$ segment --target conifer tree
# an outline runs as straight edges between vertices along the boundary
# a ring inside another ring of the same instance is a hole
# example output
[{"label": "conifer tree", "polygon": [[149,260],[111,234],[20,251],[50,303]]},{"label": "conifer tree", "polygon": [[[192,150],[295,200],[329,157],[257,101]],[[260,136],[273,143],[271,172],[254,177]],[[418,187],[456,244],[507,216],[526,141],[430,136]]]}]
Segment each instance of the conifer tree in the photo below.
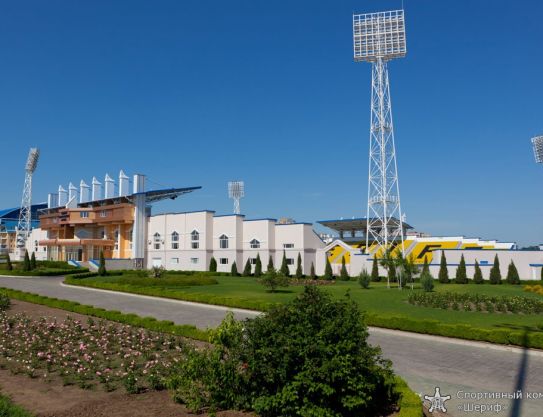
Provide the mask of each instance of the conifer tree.
[{"label": "conifer tree", "polygon": [[327,280],[332,280],[333,278],[333,273],[331,265],[327,255],[326,260],[326,262],[324,274],[324,279]]},{"label": "conifer tree", "polygon": [[238,272],[236,262],[234,261],[231,267],[231,276],[236,277],[239,275]]},{"label": "conifer tree", "polygon": [[310,271],[310,278],[313,280],[317,279],[317,278],[315,270],[314,264],[312,261]]},{"label": "conifer tree", "polygon": [[243,271],[242,276],[243,276],[247,277],[251,275],[252,269],[251,263],[250,262],[250,258],[248,258]]},{"label": "conifer tree", "polygon": [[30,260],[27,249],[25,252],[23,264],[23,271],[30,271],[31,269],[30,264]]},{"label": "conifer tree", "polygon": [[512,259],[509,265],[506,280],[506,282],[510,284],[516,285],[520,284],[520,280],[519,276],[518,271],[513,261]]},{"label": "conifer tree", "polygon": [[444,252],[442,250],[441,255],[440,268],[438,276],[438,279],[440,283],[448,283],[450,282],[449,277],[446,258]]},{"label": "conifer tree", "polygon": [[217,272],[217,262],[215,258],[213,256],[210,261],[209,267],[209,271],[212,272]]},{"label": "conifer tree", "polygon": [[105,263],[105,259],[104,254],[102,249],[100,252],[99,265],[98,274],[99,276],[103,276],[107,275],[106,267]]},{"label": "conifer tree", "polygon": [[259,277],[262,275],[262,264],[261,259],[259,254],[257,254],[256,262],[255,267],[254,276],[258,278]]},{"label": "conifer tree", "polygon": [[297,266],[296,270],[295,277],[299,279],[303,277],[303,273],[302,264],[301,254],[299,252],[297,260]]},{"label": "conifer tree", "polygon": [[267,267],[267,271],[268,273],[274,271],[275,271],[273,260],[271,254],[269,257],[269,261]]},{"label": "conifer tree", "polygon": [[33,251],[30,260],[30,270],[35,270],[37,266],[36,261],[35,253]]},{"label": "conifer tree", "polygon": [[502,277],[501,274],[498,256],[496,253],[494,260],[494,263],[492,269],[491,267],[489,279],[490,283],[494,285],[501,284]]},{"label": "conifer tree", "polygon": [[462,253],[459,265],[456,271],[455,282],[458,284],[467,284],[468,282],[466,266],[464,255]]},{"label": "conifer tree", "polygon": [[288,277],[290,273],[288,264],[287,263],[286,253],[287,252],[283,251],[283,255],[282,262],[280,269],[280,273],[283,275]]},{"label": "conifer tree", "polygon": [[426,256],[425,255],[424,260],[423,267],[421,273],[421,277],[422,275],[422,274],[427,273],[431,275],[430,273],[428,261]]},{"label": "conifer tree", "polygon": [[482,284],[484,281],[481,269],[480,268],[478,261],[476,259],[474,269],[474,275],[473,280],[475,284]]},{"label": "conifer tree", "polygon": [[9,253],[7,255],[6,264],[7,270],[13,270],[13,265],[12,265]]},{"label": "conifer tree", "polygon": [[379,282],[381,279],[380,275],[379,277],[379,272],[377,258],[375,255],[373,258],[372,270],[371,275],[371,280],[374,282]]},{"label": "conifer tree", "polygon": [[346,257],[342,256],[341,268],[340,273],[340,280],[344,281],[348,281],[350,278],[348,272],[346,268],[345,258]]}]

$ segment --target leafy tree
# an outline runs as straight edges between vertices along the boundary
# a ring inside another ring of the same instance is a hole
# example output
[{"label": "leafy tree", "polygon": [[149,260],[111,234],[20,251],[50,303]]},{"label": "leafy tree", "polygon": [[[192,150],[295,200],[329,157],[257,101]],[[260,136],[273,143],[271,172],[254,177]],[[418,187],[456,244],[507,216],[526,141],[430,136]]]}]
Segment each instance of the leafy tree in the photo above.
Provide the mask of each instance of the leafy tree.
[{"label": "leafy tree", "polygon": [[333,278],[333,273],[332,268],[327,255],[326,257],[326,262],[324,274],[324,279],[327,280],[332,280]]},{"label": "leafy tree", "polygon": [[360,274],[358,278],[358,282],[360,286],[364,289],[368,289],[370,285],[371,277],[365,269],[363,269]]},{"label": "leafy tree", "polygon": [[519,276],[518,271],[512,259],[508,267],[508,271],[506,279],[506,282],[510,284],[516,285],[520,284],[520,280]]},{"label": "leafy tree", "polygon": [[411,255],[406,258],[405,259],[400,251],[397,257],[397,262],[403,274],[403,278],[401,281],[402,286],[406,286],[409,282],[413,288],[414,279],[414,275],[418,274],[419,270],[418,266],[415,262],[413,255]]},{"label": "leafy tree", "polygon": [[217,262],[215,258],[213,256],[210,261],[209,267],[209,271],[212,272],[217,272]]},{"label": "leafy tree", "polygon": [[23,264],[23,271],[31,271],[30,260],[27,249],[25,252]]},{"label": "leafy tree", "polygon": [[464,255],[462,253],[459,265],[456,271],[455,280],[456,284],[467,284],[468,282],[466,266]]},{"label": "leafy tree", "polygon": [[35,270],[37,267],[35,254],[33,251],[30,260],[30,270]]},{"label": "leafy tree", "polygon": [[290,274],[289,266],[288,265],[285,251],[283,251],[283,254],[281,266],[279,271],[280,273],[281,274],[288,277]]},{"label": "leafy tree", "polygon": [[163,266],[153,266],[149,271],[149,275],[153,278],[161,278],[164,274],[166,270],[165,269]]},{"label": "leafy tree", "polygon": [[243,271],[242,276],[249,277],[247,276],[251,276],[252,268],[250,261],[250,258],[248,258]]},{"label": "leafy tree", "polygon": [[371,280],[374,282],[379,282],[381,279],[380,275],[379,277],[379,272],[377,258],[375,255],[373,258],[372,270],[371,275]]},{"label": "leafy tree", "polygon": [[99,262],[98,275],[101,276],[106,276],[107,274],[105,259],[104,254],[102,249],[100,252]]},{"label": "leafy tree", "polygon": [[316,280],[317,278],[315,270],[315,267],[313,261],[311,264],[310,273],[310,279],[312,280]]},{"label": "leafy tree", "polygon": [[425,292],[430,292],[433,290],[434,286],[434,280],[432,276],[428,270],[427,271],[423,271],[421,274],[420,282],[422,287]]},{"label": "leafy tree", "polygon": [[303,273],[302,264],[301,254],[299,252],[297,260],[297,266],[295,276],[299,279],[303,277]]},{"label": "leafy tree", "polygon": [[254,276],[258,278],[259,277],[262,275],[262,264],[261,259],[259,254],[257,254],[256,262],[255,267]]},{"label": "leafy tree", "polygon": [[450,282],[449,277],[446,258],[444,252],[445,251],[441,251],[441,256],[440,267],[438,277],[439,282],[442,283],[448,283]]},{"label": "leafy tree", "polygon": [[350,278],[346,267],[345,258],[343,255],[342,258],[340,273],[340,280],[344,281],[348,281]]},{"label": "leafy tree", "polygon": [[481,269],[477,260],[475,262],[474,271],[474,275],[473,280],[475,284],[482,284],[484,281]]},{"label": "leafy tree", "polygon": [[494,263],[492,269],[491,267],[489,279],[490,283],[494,285],[501,284],[502,277],[501,275],[499,262],[498,255],[496,254],[494,259]]},{"label": "leafy tree", "polygon": [[263,285],[270,288],[269,291],[273,293],[276,292],[278,287],[288,287],[290,282],[289,277],[279,273],[279,274],[274,270],[268,272],[258,281]]},{"label": "leafy tree", "polygon": [[8,252],[6,259],[6,266],[7,270],[13,270],[13,265],[12,265],[9,253]]},{"label": "leafy tree", "polygon": [[380,260],[380,264],[387,270],[387,286],[390,286],[390,282],[396,282],[396,262],[392,254],[392,249],[385,249],[383,256]]},{"label": "leafy tree", "polygon": [[267,272],[270,272],[275,270],[273,260],[271,255],[270,254],[267,268]]},{"label": "leafy tree", "polygon": [[240,275],[239,274],[237,268],[236,262],[234,261],[231,267],[231,276],[232,276],[236,277]]}]

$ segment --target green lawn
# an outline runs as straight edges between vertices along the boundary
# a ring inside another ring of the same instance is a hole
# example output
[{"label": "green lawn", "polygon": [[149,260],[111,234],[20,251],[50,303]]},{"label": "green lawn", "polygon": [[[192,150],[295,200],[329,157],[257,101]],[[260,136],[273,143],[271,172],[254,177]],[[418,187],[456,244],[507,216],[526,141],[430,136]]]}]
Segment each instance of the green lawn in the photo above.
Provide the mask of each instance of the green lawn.
[{"label": "green lawn", "polygon": [[[528,315],[456,311],[414,306],[406,302],[410,289],[399,290],[395,288],[387,289],[385,283],[372,283],[370,289],[364,290],[355,282],[337,281],[335,284],[319,287],[329,292],[335,297],[343,297],[348,292],[362,310],[377,317],[400,316],[418,320],[430,319],[445,324],[465,324],[479,328],[526,327],[539,332],[543,326],[543,315]],[[67,283],[144,294],[244,308],[266,310],[276,303],[288,302],[303,290],[301,286],[292,286],[275,293],[270,293],[253,278],[239,277],[213,277],[219,283],[215,285],[146,287],[126,284],[127,276],[122,278],[123,285],[117,283],[122,279],[118,277],[75,279],[67,277]],[[464,285],[452,284],[440,284],[435,282],[435,291],[470,291],[493,296],[508,295],[542,298],[536,294],[524,292],[521,286],[483,284],[483,285],[468,284]],[[422,291],[417,283],[414,291]]]}]

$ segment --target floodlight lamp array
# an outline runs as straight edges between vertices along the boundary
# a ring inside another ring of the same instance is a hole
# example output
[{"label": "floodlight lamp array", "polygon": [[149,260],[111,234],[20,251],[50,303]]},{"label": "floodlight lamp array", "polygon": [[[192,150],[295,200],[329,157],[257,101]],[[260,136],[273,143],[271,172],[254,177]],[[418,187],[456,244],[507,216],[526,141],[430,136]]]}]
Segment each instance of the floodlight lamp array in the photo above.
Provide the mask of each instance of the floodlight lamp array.
[{"label": "floodlight lamp array", "polygon": [[533,138],[532,137],[532,141],[535,159],[537,163],[543,163],[543,136],[538,136]]},{"label": "floodlight lamp array", "polygon": [[39,156],[39,149],[37,148],[31,148],[29,152],[25,169],[27,172],[32,173],[35,171],[38,162]]},{"label": "floodlight lamp array", "polygon": [[233,181],[228,183],[228,187],[229,197],[232,198],[240,198],[244,197],[244,182],[242,181]]}]

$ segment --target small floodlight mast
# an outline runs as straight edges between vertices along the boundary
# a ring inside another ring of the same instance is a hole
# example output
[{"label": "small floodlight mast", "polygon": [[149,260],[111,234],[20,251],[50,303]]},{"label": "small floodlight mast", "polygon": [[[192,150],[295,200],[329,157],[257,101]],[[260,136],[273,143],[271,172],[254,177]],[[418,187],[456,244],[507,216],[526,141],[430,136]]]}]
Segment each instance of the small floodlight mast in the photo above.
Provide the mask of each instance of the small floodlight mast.
[{"label": "small floodlight mast", "polygon": [[232,181],[228,183],[228,188],[229,198],[234,199],[234,214],[240,214],[240,199],[244,197],[244,181]]},{"label": "small floodlight mast", "polygon": [[353,15],[354,62],[370,62],[372,66],[372,82],[369,163],[366,250],[374,243],[375,252],[389,248],[392,243],[397,242],[403,250],[403,231],[402,222],[403,214],[401,210],[391,103],[387,62],[393,59],[401,58],[406,55],[406,42],[404,10],[382,12]]},{"label": "small floodlight mast", "polygon": [[25,168],[25,179],[21,204],[16,235],[16,242],[18,255],[21,260],[24,255],[25,245],[31,230],[32,212],[31,214],[32,196],[32,178],[38,162],[39,156],[39,150],[36,148],[31,148],[29,152]]},{"label": "small floodlight mast", "polygon": [[543,136],[538,136],[533,138],[532,139],[533,149],[536,162],[536,163],[543,164]]}]

